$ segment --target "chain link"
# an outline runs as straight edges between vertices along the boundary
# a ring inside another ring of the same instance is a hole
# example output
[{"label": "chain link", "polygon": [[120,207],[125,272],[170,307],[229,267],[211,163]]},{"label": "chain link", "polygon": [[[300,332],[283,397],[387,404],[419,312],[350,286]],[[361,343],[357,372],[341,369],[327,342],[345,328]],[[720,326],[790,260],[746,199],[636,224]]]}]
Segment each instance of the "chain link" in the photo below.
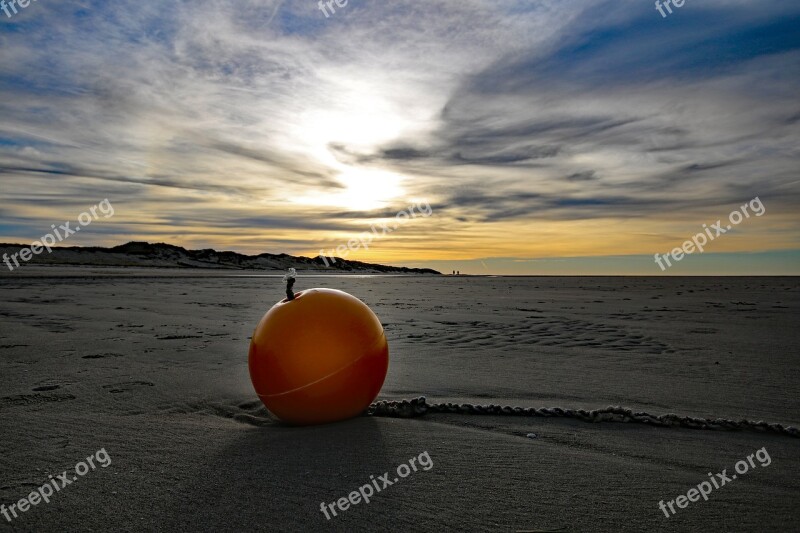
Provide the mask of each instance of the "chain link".
[{"label": "chain link", "polygon": [[695,429],[718,430],[741,430],[777,433],[800,438],[800,432],[794,427],[760,421],[756,422],[744,419],[738,421],[720,418],[713,419],[689,417],[672,414],[655,415],[644,412],[635,412],[628,408],[613,406],[589,411],[581,409],[543,408],[529,408],[494,405],[483,405],[447,403],[427,403],[426,398],[422,396],[411,400],[389,401],[379,401],[370,405],[365,414],[368,416],[410,418],[419,417],[431,413],[541,417],[554,417],[573,418],[587,422],[608,422],[639,423],[663,427],[672,427],[677,426]]}]

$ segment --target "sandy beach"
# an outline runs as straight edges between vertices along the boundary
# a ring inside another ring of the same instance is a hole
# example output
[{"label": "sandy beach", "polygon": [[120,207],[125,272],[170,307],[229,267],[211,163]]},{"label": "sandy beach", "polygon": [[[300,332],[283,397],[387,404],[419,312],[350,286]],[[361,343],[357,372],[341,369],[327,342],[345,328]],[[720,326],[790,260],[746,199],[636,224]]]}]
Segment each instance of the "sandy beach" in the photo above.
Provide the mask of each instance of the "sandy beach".
[{"label": "sandy beach", "polygon": [[[551,419],[432,414],[413,419],[363,417],[325,426],[292,428],[270,420],[253,391],[247,368],[248,337],[265,311],[283,295],[280,277],[187,271],[33,267],[1,278],[0,397],[0,502],[9,506],[103,448],[111,464],[98,466],[11,521],[0,519],[0,529],[12,531],[589,531],[790,531],[800,518],[800,439],[755,432],[710,431]],[[382,320],[390,345],[390,368],[379,399],[402,399],[425,395],[429,401],[508,404],[531,407],[598,408],[617,404],[652,413],[759,420],[800,426],[797,316],[800,309],[800,281],[796,278],[580,278],[534,277],[301,276],[295,290],[325,286],[346,291],[365,301]],[[770,463],[751,466],[748,472],[666,518],[657,503],[676,498],[718,472],[734,473],[734,464],[765,447]],[[386,473],[395,478],[398,466],[427,452],[432,467],[416,471],[329,519],[320,509]]]}]

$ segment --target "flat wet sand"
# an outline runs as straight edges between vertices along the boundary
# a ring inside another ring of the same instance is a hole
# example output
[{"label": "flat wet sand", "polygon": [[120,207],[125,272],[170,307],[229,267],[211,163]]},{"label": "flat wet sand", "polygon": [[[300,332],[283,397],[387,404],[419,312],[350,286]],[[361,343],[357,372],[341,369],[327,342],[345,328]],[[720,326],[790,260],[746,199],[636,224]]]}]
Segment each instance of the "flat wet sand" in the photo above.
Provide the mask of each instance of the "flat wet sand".
[{"label": "flat wet sand", "polygon": [[[705,431],[554,419],[432,415],[417,419],[361,418],[320,427],[292,428],[268,421],[251,387],[246,365],[249,336],[263,313],[283,296],[280,277],[245,277],[190,271],[38,268],[1,276],[0,329],[0,502],[9,505],[103,447],[113,464],[92,471],[9,523],[0,516],[0,527],[12,530],[226,531],[373,530],[620,531],[785,531],[794,529],[800,516],[800,439],[760,433]],[[509,278],[357,276],[300,276],[295,290],[321,286],[344,290],[364,300],[381,317],[390,343],[390,369],[380,399],[401,399],[423,395],[433,401],[592,408],[621,405],[657,414],[670,412],[701,417],[747,418],[800,426],[798,336],[799,278]],[[434,467],[416,472],[378,493],[369,504],[360,503],[326,521],[319,504],[348,496],[349,492],[427,451]],[[772,463],[758,467],[666,519],[658,500],[672,500],[698,484],[765,447]]]}]

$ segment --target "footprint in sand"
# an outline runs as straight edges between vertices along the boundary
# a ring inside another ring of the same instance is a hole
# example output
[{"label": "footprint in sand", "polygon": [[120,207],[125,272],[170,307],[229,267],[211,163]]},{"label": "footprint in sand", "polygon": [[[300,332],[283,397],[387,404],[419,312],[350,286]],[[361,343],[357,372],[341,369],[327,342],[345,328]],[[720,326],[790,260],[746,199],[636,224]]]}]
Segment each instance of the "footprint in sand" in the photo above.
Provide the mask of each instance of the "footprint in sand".
[{"label": "footprint in sand", "polygon": [[66,401],[77,399],[76,397],[70,394],[54,394],[50,395],[38,394],[31,394],[27,395],[20,395],[8,396],[0,398],[0,408],[38,405],[46,403]]},{"label": "footprint in sand", "polygon": [[154,386],[154,383],[145,381],[131,381],[127,382],[123,382],[114,384],[104,385],[103,388],[108,390],[112,394],[127,392],[134,389],[147,386],[151,387]]},{"label": "footprint in sand", "polygon": [[116,353],[110,352],[95,354],[90,354],[81,357],[84,359],[100,359],[112,357],[123,357],[123,354]]}]

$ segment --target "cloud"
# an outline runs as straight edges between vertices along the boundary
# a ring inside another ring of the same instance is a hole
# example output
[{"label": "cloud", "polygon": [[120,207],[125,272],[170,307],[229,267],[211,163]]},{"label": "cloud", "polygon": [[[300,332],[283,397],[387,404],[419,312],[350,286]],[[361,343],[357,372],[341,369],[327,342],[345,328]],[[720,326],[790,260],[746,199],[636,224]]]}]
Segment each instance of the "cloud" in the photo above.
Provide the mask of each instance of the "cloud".
[{"label": "cloud", "polygon": [[573,173],[566,177],[566,180],[572,182],[583,182],[592,181],[597,179],[595,170],[591,170],[589,171],[585,171]]},{"label": "cloud", "polygon": [[[604,2],[582,10],[568,25],[539,47],[525,48],[500,56],[487,67],[464,77],[441,111],[439,128],[431,135],[433,150],[383,148],[374,156],[402,170],[436,175],[453,162],[474,165],[476,174],[487,166],[504,191],[492,186],[492,199],[478,204],[488,220],[544,218],[551,219],[616,216],[647,216],[655,209],[663,213],[742,200],[742,191],[783,189],[795,176],[796,153],[789,146],[799,139],[792,117],[796,117],[800,56],[800,37],[794,29],[800,21],[800,9],[777,1],[757,5],[716,2],[675,13],[669,22],[631,2]],[[788,196],[774,198],[776,208],[786,213],[797,205],[798,193],[790,191]],[[526,157],[526,147],[545,147],[544,157]],[[447,204],[455,210],[464,204],[459,193],[452,193]],[[400,139],[395,146],[414,146],[414,139]],[[521,195],[522,190],[537,194],[538,202]],[[582,184],[580,189],[556,184]]]}]

